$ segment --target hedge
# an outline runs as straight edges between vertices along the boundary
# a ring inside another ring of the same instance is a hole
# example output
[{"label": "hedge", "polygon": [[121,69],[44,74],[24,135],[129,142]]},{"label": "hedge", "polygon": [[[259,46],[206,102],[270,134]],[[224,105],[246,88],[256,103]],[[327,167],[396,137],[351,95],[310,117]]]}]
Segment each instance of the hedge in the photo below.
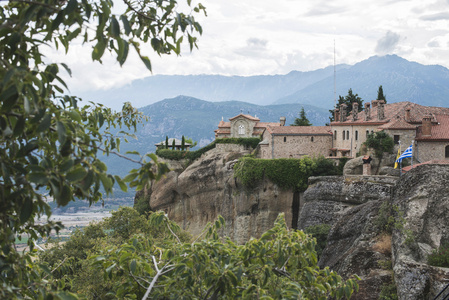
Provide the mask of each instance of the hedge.
[{"label": "hedge", "polygon": [[234,167],[234,177],[238,178],[245,187],[250,188],[254,188],[265,176],[282,189],[292,189],[301,192],[307,189],[308,178],[312,176],[337,175],[341,174],[340,168],[334,165],[332,161],[325,159],[324,157],[312,158],[306,156],[300,159],[288,158],[274,159],[258,159],[250,157],[242,157]]},{"label": "hedge", "polygon": [[261,139],[259,138],[220,138],[222,139],[217,139],[212,142],[208,145],[195,151],[185,151],[166,149],[160,149],[156,150],[156,155],[162,158],[173,160],[177,160],[186,159],[190,161],[190,162],[195,160],[201,157],[201,155],[215,147],[217,143],[224,144],[236,144],[243,145],[249,147],[256,148],[259,143],[260,143]]}]

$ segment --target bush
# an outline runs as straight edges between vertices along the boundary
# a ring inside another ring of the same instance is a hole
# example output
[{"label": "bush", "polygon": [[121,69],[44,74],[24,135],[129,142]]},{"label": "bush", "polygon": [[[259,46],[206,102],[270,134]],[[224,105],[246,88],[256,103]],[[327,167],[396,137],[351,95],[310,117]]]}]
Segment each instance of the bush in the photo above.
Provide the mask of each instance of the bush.
[{"label": "bush", "polygon": [[260,142],[260,138],[223,138],[221,139],[217,139],[208,145],[198,150],[194,151],[183,151],[167,149],[160,149],[156,150],[156,153],[159,157],[171,160],[176,160],[187,159],[191,162],[201,157],[201,155],[214,148],[217,143],[224,144],[235,144],[244,145],[245,147],[249,147],[256,148]]},{"label": "bush", "polygon": [[439,267],[444,267],[448,268],[449,266],[449,243],[443,243],[437,250],[433,250],[433,251],[428,257],[428,264]]},{"label": "bush", "polygon": [[304,232],[311,235],[315,238],[317,243],[315,249],[317,253],[317,257],[319,258],[327,244],[327,239],[331,226],[328,224],[320,224],[316,225],[310,226],[304,229]]},{"label": "bush", "polygon": [[367,138],[367,139],[364,144],[368,147],[373,149],[376,157],[380,159],[383,157],[383,153],[385,152],[392,153],[394,148],[394,142],[392,138],[387,133],[383,131],[379,131],[379,132],[370,133]]},{"label": "bush", "polygon": [[306,156],[300,159],[289,158],[273,159],[258,159],[250,157],[242,157],[234,167],[234,176],[240,180],[245,187],[249,188],[253,188],[265,177],[269,179],[283,189],[292,189],[299,192],[303,191],[307,188],[308,178],[311,176],[317,176],[334,175],[338,174],[338,169],[333,162],[322,157],[312,159]]}]

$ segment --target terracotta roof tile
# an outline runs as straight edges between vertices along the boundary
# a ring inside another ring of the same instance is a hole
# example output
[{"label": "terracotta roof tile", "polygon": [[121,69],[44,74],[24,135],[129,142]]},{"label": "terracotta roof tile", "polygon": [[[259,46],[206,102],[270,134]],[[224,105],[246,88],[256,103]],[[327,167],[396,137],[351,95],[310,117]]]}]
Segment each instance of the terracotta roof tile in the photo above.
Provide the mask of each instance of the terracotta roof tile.
[{"label": "terracotta roof tile", "polygon": [[418,131],[416,136],[416,140],[429,141],[435,141],[448,140],[449,142],[449,115],[434,115],[434,116],[438,123],[436,124],[432,124],[431,129],[431,136],[422,136],[422,126],[418,127]]},{"label": "terracotta roof tile", "polygon": [[[426,162],[414,165],[413,164],[413,168],[416,168],[418,166],[428,164],[435,164],[439,165],[444,164],[449,164],[449,160],[431,160]],[[404,173],[411,170],[412,168],[412,166],[402,167],[402,172]]]},{"label": "terracotta roof tile", "polygon": [[234,117],[229,119],[231,121],[237,118],[242,117],[246,118],[253,121],[260,121],[260,119],[252,116],[250,115],[246,115],[241,113],[241,114],[238,115]]}]

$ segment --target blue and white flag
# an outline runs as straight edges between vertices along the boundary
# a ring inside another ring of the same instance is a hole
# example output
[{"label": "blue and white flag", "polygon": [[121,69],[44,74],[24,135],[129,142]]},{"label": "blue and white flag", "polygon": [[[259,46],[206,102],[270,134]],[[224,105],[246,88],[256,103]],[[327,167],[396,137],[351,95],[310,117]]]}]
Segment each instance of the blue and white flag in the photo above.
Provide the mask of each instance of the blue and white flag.
[{"label": "blue and white flag", "polygon": [[413,149],[413,144],[409,146],[399,157],[399,158],[395,161],[399,163],[400,162],[405,158],[410,157],[412,157]]}]

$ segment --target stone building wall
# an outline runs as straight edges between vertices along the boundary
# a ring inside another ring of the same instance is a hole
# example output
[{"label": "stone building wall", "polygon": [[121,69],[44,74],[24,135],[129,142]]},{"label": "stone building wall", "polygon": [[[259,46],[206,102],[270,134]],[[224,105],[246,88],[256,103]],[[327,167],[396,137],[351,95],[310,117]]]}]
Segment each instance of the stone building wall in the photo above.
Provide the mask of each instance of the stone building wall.
[{"label": "stone building wall", "polygon": [[332,136],[328,135],[324,136],[320,135],[277,135],[273,137],[269,134],[265,132],[264,136],[264,140],[268,141],[268,145],[261,145],[260,157],[265,159],[278,158],[300,158],[306,155],[311,156],[329,156],[329,152],[332,145]]},{"label": "stone building wall", "polygon": [[424,162],[432,160],[449,160],[449,158],[445,158],[445,149],[448,145],[449,147],[449,142],[417,142],[417,147],[415,147],[414,155],[420,162]]},{"label": "stone building wall", "polygon": [[217,143],[216,145],[215,152],[219,153],[230,152],[244,152],[247,150],[244,145],[232,144],[223,144]]},{"label": "stone building wall", "polygon": [[[416,130],[385,130],[393,139],[395,135],[399,135],[399,139],[401,142],[401,150],[404,151],[407,147],[411,145],[413,139],[414,141],[416,134]],[[395,149],[397,152],[397,149],[398,145],[395,145]]]},{"label": "stone building wall", "polygon": [[[369,133],[379,131],[379,125],[366,126],[358,125],[350,125],[346,126],[332,126],[332,132],[334,136],[333,144],[332,148],[349,149],[351,150],[347,156],[356,157],[356,154],[359,152],[362,145],[366,140],[367,132]],[[345,133],[345,137],[343,140],[343,131]],[[337,156],[341,156],[341,153],[337,153]],[[347,133],[349,131],[349,138],[348,140]],[[357,139],[355,138],[357,134]]]},{"label": "stone building wall", "polygon": [[[256,122],[243,117],[238,118],[231,121],[231,137],[241,138],[242,137],[252,137],[253,132]],[[243,125],[245,130],[245,134],[243,135],[239,134],[239,125]]]}]

